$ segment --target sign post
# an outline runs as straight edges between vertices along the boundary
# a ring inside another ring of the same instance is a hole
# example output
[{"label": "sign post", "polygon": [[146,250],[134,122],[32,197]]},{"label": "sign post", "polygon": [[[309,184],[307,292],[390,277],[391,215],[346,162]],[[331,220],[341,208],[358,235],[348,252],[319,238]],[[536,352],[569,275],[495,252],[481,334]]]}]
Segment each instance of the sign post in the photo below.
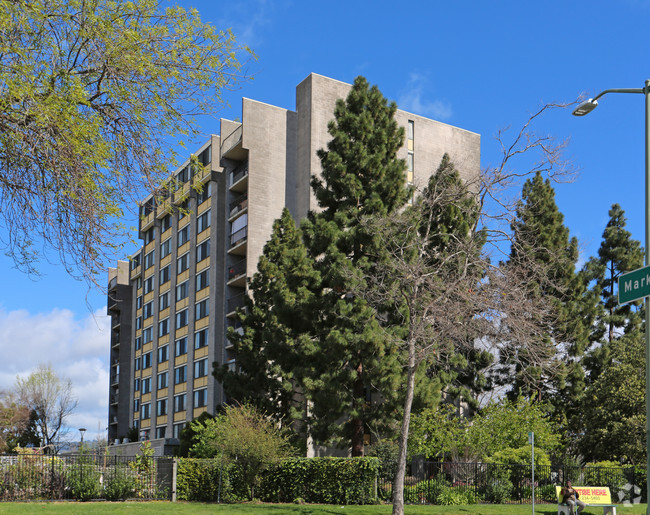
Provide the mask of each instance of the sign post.
[{"label": "sign post", "polygon": [[530,445],[531,443],[531,448],[532,480],[531,485],[532,483],[532,514],[535,515],[535,472],[534,449],[534,432],[529,432],[528,434],[529,440]]}]

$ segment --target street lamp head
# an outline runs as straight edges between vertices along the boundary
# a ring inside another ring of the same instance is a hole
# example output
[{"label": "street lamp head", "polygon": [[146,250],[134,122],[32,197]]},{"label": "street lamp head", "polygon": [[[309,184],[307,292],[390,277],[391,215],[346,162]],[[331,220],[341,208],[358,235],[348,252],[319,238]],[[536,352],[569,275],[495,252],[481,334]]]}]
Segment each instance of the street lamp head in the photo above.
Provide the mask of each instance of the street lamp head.
[{"label": "street lamp head", "polygon": [[597,101],[591,98],[581,103],[573,110],[572,114],[575,116],[583,116],[591,112],[597,107],[598,103]]}]

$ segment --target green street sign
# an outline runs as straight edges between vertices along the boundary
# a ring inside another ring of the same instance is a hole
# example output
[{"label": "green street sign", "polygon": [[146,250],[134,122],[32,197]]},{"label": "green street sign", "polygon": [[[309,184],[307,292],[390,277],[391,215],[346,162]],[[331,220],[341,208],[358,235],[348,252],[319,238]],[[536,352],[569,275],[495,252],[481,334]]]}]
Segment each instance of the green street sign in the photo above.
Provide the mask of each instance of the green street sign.
[{"label": "green street sign", "polygon": [[622,275],[618,278],[618,300],[619,304],[623,304],[643,298],[650,295],[650,265]]}]

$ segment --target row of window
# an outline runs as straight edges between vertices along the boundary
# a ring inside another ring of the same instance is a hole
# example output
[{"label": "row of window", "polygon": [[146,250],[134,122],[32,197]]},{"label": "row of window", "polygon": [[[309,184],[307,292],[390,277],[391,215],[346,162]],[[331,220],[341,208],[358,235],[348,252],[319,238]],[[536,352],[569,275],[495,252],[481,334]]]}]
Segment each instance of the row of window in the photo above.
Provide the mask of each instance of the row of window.
[{"label": "row of window", "polygon": [[[205,259],[210,256],[210,244],[209,239],[198,244],[196,248],[196,261],[197,263]],[[181,273],[189,267],[189,252],[181,256],[177,260],[177,274]],[[161,244],[161,260],[166,257],[171,253],[171,238]],[[144,259],[145,269],[147,269],[153,266],[155,261],[155,249],[146,254]],[[160,273],[162,274],[165,268],[170,268],[168,264],[167,267],[163,268]],[[163,281],[161,275],[161,284],[167,281]],[[169,280],[169,275],[166,279]]]},{"label": "row of window", "polygon": [[[134,399],[134,412],[140,412],[140,419],[143,420],[151,418],[151,403],[149,402],[140,404],[139,399]],[[206,388],[193,391],[193,408],[199,408],[207,406],[207,388]],[[186,398],[186,394],[185,393],[174,396],[173,401],[173,407],[174,413],[185,411],[187,409]],[[156,416],[160,417],[168,414],[168,402],[167,398],[156,400]]]},{"label": "row of window", "polygon": [[[205,298],[195,304],[195,322],[209,316],[209,299]],[[175,326],[176,330],[180,329],[187,326],[189,322],[189,309],[186,308],[176,312],[175,318],[176,322]],[[140,349],[142,345],[150,342],[153,338],[152,325],[144,329],[141,337],[136,337],[136,350]],[[145,307],[145,314],[136,318],[136,330],[142,329],[143,320],[152,316],[152,303],[148,303]],[[158,326],[158,338],[167,335],[170,331],[169,317],[159,321]]]},{"label": "row of window", "polygon": [[[151,392],[151,376],[144,378],[134,378],[134,390],[139,392],[144,395]],[[208,358],[202,358],[194,362],[194,380],[208,375]],[[177,385],[187,382],[187,364],[174,368],[174,384]],[[158,390],[159,390],[169,387],[168,378],[168,371],[164,371],[156,375],[157,380],[156,385]]]},{"label": "row of window", "polygon": [[[207,327],[194,332],[194,349],[198,350],[208,345],[208,329]],[[150,351],[135,359],[135,370],[145,369],[152,366],[152,351]],[[175,349],[174,354],[176,358],[187,353],[187,337],[183,337],[176,340],[174,345]],[[158,364],[165,362],[169,359],[169,348],[168,344],[158,347]],[[136,338],[136,350],[140,349],[142,340],[141,338]]]}]

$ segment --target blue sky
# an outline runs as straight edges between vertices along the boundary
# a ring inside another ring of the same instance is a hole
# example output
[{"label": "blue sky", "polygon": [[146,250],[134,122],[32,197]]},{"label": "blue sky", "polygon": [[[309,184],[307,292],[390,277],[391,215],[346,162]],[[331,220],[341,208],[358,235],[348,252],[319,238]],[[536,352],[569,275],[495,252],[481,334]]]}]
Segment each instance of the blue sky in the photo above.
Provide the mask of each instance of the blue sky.
[{"label": "blue sky", "polygon": [[[313,71],[349,83],[362,74],[404,109],[482,134],[482,167],[492,165],[500,158],[494,137],[498,130],[511,126],[515,130],[544,103],[573,101],[581,92],[591,96],[607,88],[640,88],[650,76],[650,54],[646,40],[650,23],[650,0],[524,2],[520,1],[413,1],[402,4],[380,0],[366,1],[240,0],[236,2],[180,0],[182,7],[197,7],[203,19],[221,28],[231,28],[241,41],[253,48],[259,58],[246,66],[254,79],[226,95],[232,107],[221,114],[227,118],[241,117],[241,96],[292,109],[295,104],[295,86]],[[106,427],[109,346],[104,294],[70,278],[59,265],[42,264],[43,277],[35,280],[15,270],[7,257],[0,256],[4,282],[0,297],[0,389],[10,387],[17,374],[27,374],[39,361],[50,362],[62,374],[72,379],[81,402],[71,427],[88,427],[87,440]],[[596,253],[612,202],[622,204],[634,236],[643,240],[644,178],[644,112],[642,95],[607,95],[595,112],[584,118],[572,117],[569,111],[556,112],[540,121],[538,132],[571,139],[566,155],[581,172],[574,182],[556,185],[557,201],[572,235],[579,237],[583,260]],[[215,119],[201,120],[206,134],[219,130]],[[135,216],[124,223],[135,225]]]}]

